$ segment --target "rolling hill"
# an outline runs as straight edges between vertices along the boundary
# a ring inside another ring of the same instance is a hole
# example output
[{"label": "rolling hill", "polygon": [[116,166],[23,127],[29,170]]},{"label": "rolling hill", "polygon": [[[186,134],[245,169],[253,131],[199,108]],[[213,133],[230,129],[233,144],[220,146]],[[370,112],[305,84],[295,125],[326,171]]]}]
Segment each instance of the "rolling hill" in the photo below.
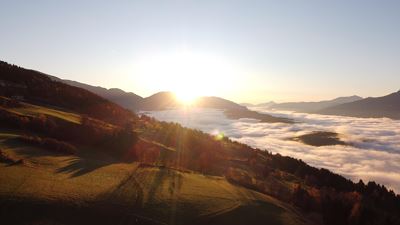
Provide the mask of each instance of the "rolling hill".
[{"label": "rolling hill", "polygon": [[[2,63],[0,74],[2,89],[0,101],[0,212],[2,224],[54,224],[58,225],[77,224],[263,224],[324,224],[328,225],[383,224],[400,224],[400,196],[375,182],[355,183],[328,170],[311,167],[302,161],[250,147],[226,138],[218,139],[201,131],[185,128],[178,124],[158,121],[145,115],[139,116],[88,91],[52,80],[41,73]],[[100,109],[106,111],[99,114]]]},{"label": "rolling hill", "polygon": [[367,118],[372,117],[377,118],[381,117],[385,117],[393,119],[400,119],[400,91],[384,96],[380,97],[371,97],[356,101],[348,103],[338,105],[326,108],[318,111],[318,113],[324,114],[335,115],[349,116],[358,117],[365,117]]}]

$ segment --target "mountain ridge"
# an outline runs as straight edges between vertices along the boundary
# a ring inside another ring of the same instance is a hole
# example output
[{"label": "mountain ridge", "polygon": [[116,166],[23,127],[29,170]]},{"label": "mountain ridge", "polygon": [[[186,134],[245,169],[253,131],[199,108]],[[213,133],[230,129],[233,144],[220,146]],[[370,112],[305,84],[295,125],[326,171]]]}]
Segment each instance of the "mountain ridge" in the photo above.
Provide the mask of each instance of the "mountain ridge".
[{"label": "mountain ridge", "polygon": [[[185,106],[176,97],[174,93],[169,91],[164,91],[158,92],[150,96],[144,98],[131,92],[126,92],[120,89],[113,88],[107,89],[102,87],[98,87],[82,83],[75,81],[65,80],[45,74],[48,76],[57,81],[62,82],[88,90],[124,107],[125,108],[137,113],[141,111],[154,111],[163,110]],[[262,122],[269,122],[273,123],[277,122],[290,123],[293,121],[286,118],[276,117],[266,114],[264,114],[249,110],[247,107],[238,104],[234,102],[220,97],[212,96],[200,96],[193,101],[190,107],[197,107],[218,109],[223,110],[226,116],[231,119],[250,118],[258,119]]]},{"label": "mountain ridge", "polygon": [[121,89],[117,88],[109,88],[109,89],[99,86],[95,86],[83,83],[76,81],[64,79],[59,78],[54,76],[48,75],[49,76],[53,79],[57,81],[65,83],[70,85],[73,86],[85,89],[105,98],[118,104],[122,106],[127,109],[134,111],[138,106],[143,98],[143,97],[140,96],[132,92],[127,92]]},{"label": "mountain ridge", "polygon": [[318,111],[319,114],[337,115],[345,116],[362,117],[366,118],[371,117],[376,118],[385,117],[393,119],[400,119],[400,89],[399,91],[391,93],[387,95],[379,97],[369,97],[364,99],[327,108]]},{"label": "mountain ridge", "polygon": [[[362,99],[362,98],[356,95],[352,95],[354,96],[350,96],[338,97],[330,100],[326,100],[314,102],[303,101],[301,102],[288,102],[272,104],[269,104],[268,107],[272,109],[285,110],[300,112],[312,113],[325,108],[345,103],[356,101]],[[256,106],[262,106],[264,105],[260,104]]]}]

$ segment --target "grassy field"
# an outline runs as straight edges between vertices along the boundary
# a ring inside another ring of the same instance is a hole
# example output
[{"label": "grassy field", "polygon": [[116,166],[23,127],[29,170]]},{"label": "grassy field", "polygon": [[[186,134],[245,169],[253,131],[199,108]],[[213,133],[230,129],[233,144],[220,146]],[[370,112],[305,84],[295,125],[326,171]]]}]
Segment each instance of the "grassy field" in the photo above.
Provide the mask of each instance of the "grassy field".
[{"label": "grassy field", "polygon": [[[8,224],[55,224],[59,225],[74,224],[234,224],[311,224],[292,207],[264,194],[228,182],[225,177],[209,176],[187,170],[179,171],[175,169],[136,162],[124,163],[99,150],[78,145],[79,152],[74,155],[64,155],[51,150],[32,146],[21,142],[18,137],[23,131],[7,130],[0,128],[0,148],[2,157],[0,157],[0,212],[1,222]],[[20,107],[8,108],[13,113],[36,117],[42,114],[74,123],[80,123],[81,119],[80,115],[39,106],[23,103]],[[142,147],[153,146],[172,152],[176,150],[156,142],[140,138],[138,143],[143,143]]]},{"label": "grassy field", "polygon": [[37,116],[41,114],[46,115],[52,117],[54,117],[74,123],[80,123],[82,117],[78,114],[63,111],[41,106],[29,104],[27,103],[21,103],[21,107],[9,108],[8,107],[8,111],[19,114],[31,116]]},{"label": "grassy field", "polygon": [[[0,161],[0,197],[2,204],[2,220],[15,224],[83,224],[93,220],[97,224],[106,224],[111,221],[115,224],[191,224],[195,223],[204,224],[265,224],[268,220],[268,224],[305,224],[292,208],[266,195],[231,184],[222,177],[207,176],[197,173],[185,172],[135,163],[118,163],[107,157],[97,154],[95,150],[85,149],[81,155],[68,156],[29,146],[23,145],[15,140],[16,135],[9,131],[0,134],[0,148],[4,153],[17,159],[23,159],[23,163],[14,165]],[[43,212],[53,210],[52,214]]]}]

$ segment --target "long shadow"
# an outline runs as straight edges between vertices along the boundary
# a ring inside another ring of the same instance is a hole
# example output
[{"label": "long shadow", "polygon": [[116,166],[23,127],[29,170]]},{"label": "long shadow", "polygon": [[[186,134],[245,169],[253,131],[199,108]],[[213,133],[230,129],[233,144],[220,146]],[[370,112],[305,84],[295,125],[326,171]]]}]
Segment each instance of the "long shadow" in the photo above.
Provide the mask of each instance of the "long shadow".
[{"label": "long shadow", "polygon": [[[68,161],[68,165],[58,169],[56,172],[59,173],[71,173],[71,177],[77,177],[88,173],[93,171],[97,169],[117,162],[110,159],[106,160],[94,159],[88,160],[83,154],[79,154],[71,158],[65,160]],[[69,156],[68,155],[53,151],[45,149],[40,148],[22,143],[16,139],[9,139],[4,142],[9,148],[14,148],[17,153],[22,155],[28,158],[35,157],[50,156],[61,157]],[[9,166],[14,165],[18,163],[10,163]],[[74,155],[69,155],[70,156]]]},{"label": "long shadow", "polygon": [[133,171],[125,178],[114,188],[107,192],[102,195],[99,199],[107,202],[118,201],[122,199],[127,200],[129,201],[127,202],[134,203],[131,205],[138,207],[142,207],[143,205],[143,201],[144,193],[142,185],[137,181],[135,171]]},{"label": "long shadow", "polygon": [[156,174],[151,184],[148,192],[149,200],[150,201],[152,201],[156,199],[156,195],[158,191],[161,187],[162,189],[163,182],[170,181],[167,183],[168,187],[168,191],[174,201],[176,201],[178,197],[179,191],[182,185],[182,178],[180,174],[178,172],[171,169],[165,168],[160,168],[159,172]]},{"label": "long shadow", "polygon": [[162,184],[164,180],[164,178],[166,178],[168,174],[169,170],[165,168],[160,168],[159,173],[158,171],[154,178],[150,186],[150,188],[148,192],[149,197],[149,201],[151,201],[155,199],[155,196],[157,192],[162,186]]},{"label": "long shadow", "polygon": [[84,158],[76,157],[77,158],[68,159],[68,165],[65,166],[56,170],[57,173],[70,173],[72,178],[73,177],[77,177],[91,172],[97,169],[114,163],[115,162],[96,161],[92,160],[88,160]]}]

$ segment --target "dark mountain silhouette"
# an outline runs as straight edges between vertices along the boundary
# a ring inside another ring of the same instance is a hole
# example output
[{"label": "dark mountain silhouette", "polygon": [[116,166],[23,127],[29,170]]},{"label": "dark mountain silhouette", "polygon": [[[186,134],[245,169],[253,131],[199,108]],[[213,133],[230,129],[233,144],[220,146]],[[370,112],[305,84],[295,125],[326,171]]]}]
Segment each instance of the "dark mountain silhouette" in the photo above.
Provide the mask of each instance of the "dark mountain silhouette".
[{"label": "dark mountain silhouette", "polygon": [[[53,80],[61,82],[77,87],[85,89],[98,95],[122,106],[130,110],[138,112],[142,110],[146,111],[161,110],[172,108],[182,105],[177,99],[173,92],[164,91],[156,93],[148,97],[144,98],[134,93],[130,92],[126,92],[122,90],[117,88],[113,88],[107,89],[102,87],[89,85],[75,81],[61,79],[53,76],[49,76]],[[195,101],[194,106],[208,108],[212,108],[225,110],[240,109],[242,110],[246,108],[236,103],[219,97],[209,96],[200,97]]]},{"label": "dark mountain silhouette", "polygon": [[163,110],[170,108],[177,107],[179,104],[174,93],[165,91],[166,92],[159,92],[148,97],[142,99],[140,103],[138,105],[138,110],[150,111]]},{"label": "dark mountain silhouette", "polygon": [[253,106],[262,107],[270,107],[276,105],[277,103],[273,101],[268,101],[270,102],[267,102],[255,105]]},{"label": "dark mountain silhouette", "polygon": [[240,103],[240,105],[247,107],[252,107],[256,105],[251,103],[247,103],[243,102],[245,103]]},{"label": "dark mountain silhouette", "polygon": [[246,103],[241,103],[240,105],[248,107],[269,107],[274,105],[277,104],[277,103],[273,101],[271,101],[267,102],[258,104]]},{"label": "dark mountain silhouette", "polygon": [[244,106],[242,106],[232,101],[228,100],[218,97],[211,96],[207,96],[205,97],[201,97],[196,100],[195,105],[199,107],[208,108],[212,108],[226,110],[246,110],[248,109]]},{"label": "dark mountain silhouette", "polygon": [[[170,109],[182,106],[182,103],[178,100],[173,92],[164,91],[156,93],[148,97],[143,98],[131,92],[126,92],[122,90],[115,88],[108,89],[101,87],[94,86],[74,81],[61,79],[53,76],[47,75],[53,80],[65,83],[77,87],[85,89],[122,106],[134,112],[145,111],[154,111]],[[232,101],[213,96],[204,96],[196,99],[192,106],[197,107],[224,110],[226,116],[232,119],[249,118],[259,119],[262,122],[282,122],[287,123],[292,122],[290,119],[282,118],[256,112],[249,110],[244,106],[238,104]]]},{"label": "dark mountain silhouette", "polygon": [[98,95],[102,97],[120,105],[127,109],[134,111],[137,110],[137,109],[143,98],[140,96],[134,93],[130,92],[126,92],[120,89],[116,88],[111,88],[109,89],[98,86],[94,86],[79,82],[70,80],[61,79],[57,77],[51,76],[50,76],[53,80],[65,83],[69,85],[85,89]]},{"label": "dark mountain silhouette", "polygon": [[[142,100],[138,107],[141,110],[146,110],[150,111],[155,110],[160,110],[182,106],[182,102],[181,104],[173,92],[160,92],[142,99]],[[193,103],[192,106],[196,107],[207,108],[211,108],[225,110],[243,110],[247,109],[247,108],[236,103],[235,102],[218,97],[210,96],[198,97]]]},{"label": "dark mountain silhouette", "polygon": [[[328,107],[330,107],[346,103],[352,102],[363,99],[360,97],[355,95],[353,96],[343,97],[339,97],[332,100],[328,100],[316,102],[291,102],[268,105],[271,109],[286,110],[294,111],[299,112],[305,112],[310,113],[318,111]],[[257,106],[264,106],[261,104]]]},{"label": "dark mountain silhouette", "polygon": [[356,101],[331,107],[319,111],[317,112],[323,114],[338,115],[358,117],[372,117],[377,118],[382,117],[386,117],[394,119],[400,119],[400,91],[381,97],[371,97]]},{"label": "dark mountain silhouette", "polygon": [[[257,119],[263,122],[276,123],[274,122],[290,123],[293,121],[286,118],[276,117],[266,114],[264,114],[249,110],[247,107],[240,105],[232,101],[228,100],[219,97],[209,96],[204,97],[200,97],[194,101],[192,106],[196,107],[205,108],[211,108],[216,109],[223,110],[226,116],[231,119],[250,118]],[[178,107],[183,105],[177,100],[175,95],[171,92],[160,92],[148,97],[143,99],[140,105],[139,104],[139,109],[147,111],[163,110]]]}]

